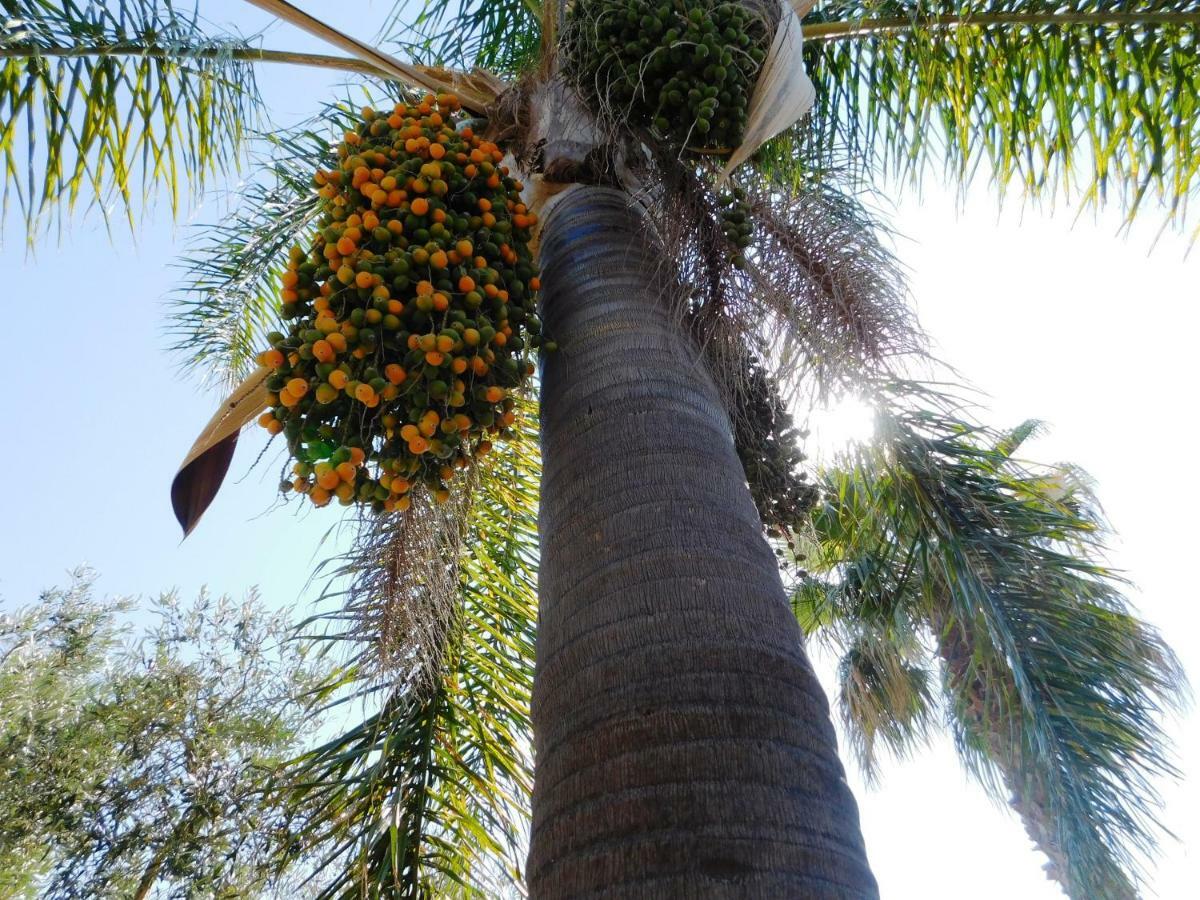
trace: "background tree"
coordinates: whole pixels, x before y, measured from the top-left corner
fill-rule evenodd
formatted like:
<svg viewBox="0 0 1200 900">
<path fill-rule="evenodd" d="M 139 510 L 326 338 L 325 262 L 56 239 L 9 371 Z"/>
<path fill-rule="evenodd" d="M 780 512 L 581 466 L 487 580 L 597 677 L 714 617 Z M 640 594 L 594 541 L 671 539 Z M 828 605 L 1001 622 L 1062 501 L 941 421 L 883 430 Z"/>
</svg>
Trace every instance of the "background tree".
<svg viewBox="0 0 1200 900">
<path fill-rule="evenodd" d="M 1064 195 L 1090 203 L 1115 198 L 1131 216 L 1149 197 L 1164 202 L 1178 222 L 1194 189 L 1197 8 L 1181 3 L 971 4 L 822 4 L 806 14 L 806 59 L 818 91 L 815 114 L 766 145 L 737 176 L 750 235 L 730 236 L 711 164 L 674 155 L 644 134 L 585 127 L 588 113 L 557 78 L 557 46 L 566 34 L 557 5 L 429 2 L 412 27 L 397 26 L 393 38 L 420 62 L 466 70 L 479 63 L 516 82 L 488 112 L 523 168 L 610 184 L 581 190 L 542 237 L 549 247 L 567 222 L 606 229 L 606 249 L 650 250 L 657 263 L 630 274 L 652 294 L 676 300 L 676 319 L 703 348 L 709 374 L 687 388 L 724 401 L 762 519 L 783 537 L 802 525 L 805 491 L 784 477 L 788 503 L 765 486 L 790 468 L 756 459 L 746 448 L 787 447 L 788 429 L 772 427 L 789 389 L 800 384 L 815 397 L 868 388 L 921 361 L 902 279 L 857 191 L 881 173 L 917 178 L 932 169 L 966 184 L 984 160 L 1002 189 L 1018 186 L 1031 197 Z M 285 4 L 267 4 L 360 56 L 353 60 L 263 51 L 237 37 L 214 36 L 168 7 L 140 1 L 99 10 L 39 3 L 7 3 L 12 27 L 4 39 L 9 184 L 28 156 L 24 208 L 47 222 L 59 203 L 78 195 L 134 201 L 108 161 L 141 147 L 154 175 L 202 173 L 206 166 L 170 168 L 169 160 L 190 153 L 213 169 L 218 147 L 231 151 L 246 135 L 229 124 L 257 106 L 248 62 L 275 60 L 340 67 L 384 82 L 397 79 L 425 86 L 450 73 L 400 64 L 283 9 Z M 337 864 L 356 858 L 345 885 L 366 877 L 414 892 L 453 871 L 478 886 L 449 856 L 443 873 L 427 854 L 385 848 L 434 847 L 454 822 L 508 822 L 495 798 L 456 821 L 461 809 L 434 802 L 455 773 L 392 750 L 390 734 L 414 735 L 412 722 L 431 694 L 428 659 L 460 664 L 442 649 L 464 607 L 453 601 L 427 607 L 417 649 L 397 658 L 377 639 L 369 652 L 401 662 L 367 731 L 330 746 L 333 777 L 372 766 L 381 789 L 361 794 L 353 829 L 308 837 L 338 841 Z M 278 251 L 308 227 L 315 208 L 296 177 L 327 163 L 320 126 L 270 134 L 273 171 L 250 188 L 249 204 L 192 255 L 193 291 L 184 294 L 175 324 L 179 345 L 208 371 L 243 373 L 270 322 Z M 132 115 L 130 128 L 101 127 L 73 117 L 74 97 L 104 111 L 145 110 L 154 95 L 142 70 L 156 75 L 172 97 L 200 85 L 192 119 L 202 125 L 169 145 L 154 115 Z M 393 556 L 351 561 L 352 575 L 380 570 L 402 585 L 413 579 L 412 529 L 400 526 L 387 544 Z M 548 309 L 586 282 L 576 249 L 559 241 L 562 277 L 545 298 Z M 615 180 L 592 150 L 615 136 L 639 163 Z M 463 527 L 418 508 L 411 520 L 438 522 L 442 562 L 454 563 Z M 19 153 L 21 135 L 36 141 L 42 131 L 66 135 L 47 156 Z M 420 815 L 397 821 L 376 814 L 397 809 L 400 790 L 419 798 Z M 615 213 L 613 187 L 644 201 L 636 219 Z M 507 571 L 492 567 L 477 596 L 505 596 Z M 519 652 L 502 668 L 480 668 L 498 686 L 521 670 Z M 340 688 L 351 691 L 374 671 L 352 663 Z M 1006 695 L 1004 666 L 988 667 L 990 696 Z M 764 391 L 753 373 L 760 364 L 780 381 Z M 362 546 L 380 547 L 370 523 Z M 519 696 L 512 706 L 518 729 L 524 713 Z M 1109 884 L 1117 896 L 1127 889 L 1122 875 Z M 527 543 L 516 559 L 535 559 Z M 479 76 L 496 93 L 505 85 Z M 796 643 L 781 632 L 765 638 Z"/>
<path fill-rule="evenodd" d="M 1019 459 L 1020 446 L 1042 427 L 1032 420 L 1006 432 L 975 424 L 953 398 L 906 384 L 890 388 L 898 396 L 878 422 L 879 437 L 821 478 L 823 500 L 814 512 L 795 605 L 804 630 L 830 640 L 842 653 L 838 670 L 840 715 L 864 772 L 875 774 L 881 747 L 903 756 L 921 745 L 939 723 L 950 729 L 965 766 L 987 790 L 1017 811 L 1033 844 L 1050 858 L 1045 870 L 1072 896 L 1134 896 L 1134 879 L 1154 842 L 1155 777 L 1176 775 L 1160 733 L 1163 714 L 1184 699 L 1184 676 L 1161 636 L 1129 613 L 1123 578 L 1105 564 L 1107 526 L 1084 473 L 1069 466 L 1034 466 Z"/>
<path fill-rule="evenodd" d="M 301 745 L 303 729 L 317 726 L 305 714 L 305 697 L 323 673 L 290 638 L 292 624 L 286 612 L 266 613 L 253 593 L 241 602 L 203 595 L 190 604 L 169 593 L 161 596 L 143 613 L 154 618 L 139 632 L 129 623 L 137 607 L 129 600 L 105 601 L 93 598 L 93 576 L 81 571 L 67 588 L 48 591 L 33 605 L 0 619 L 0 884 L 6 896 L 79 897 L 112 896 L 244 897 L 266 892 L 274 884 L 273 851 L 290 843 L 297 811 L 269 788 L 272 771 Z"/>
</svg>

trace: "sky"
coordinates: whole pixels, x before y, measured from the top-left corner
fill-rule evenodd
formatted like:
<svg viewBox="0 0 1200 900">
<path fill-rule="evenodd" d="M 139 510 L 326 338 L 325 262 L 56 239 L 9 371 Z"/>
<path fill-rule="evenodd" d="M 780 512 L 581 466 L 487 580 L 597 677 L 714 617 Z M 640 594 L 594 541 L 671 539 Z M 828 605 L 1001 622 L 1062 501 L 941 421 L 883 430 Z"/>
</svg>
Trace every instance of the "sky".
<svg viewBox="0 0 1200 900">
<path fill-rule="evenodd" d="M 9 460 L 0 477 L 0 611 L 27 604 L 81 563 L 95 568 L 104 594 L 149 596 L 170 588 L 241 595 L 254 584 L 270 606 L 311 604 L 317 593 L 309 581 L 314 565 L 339 546 L 336 509 L 271 511 L 281 460 L 273 452 L 252 468 L 264 442 L 257 428 L 246 433 L 220 495 L 194 534 L 183 542 L 169 505 L 169 483 L 187 448 L 222 398 L 178 373 L 178 360 L 165 353 L 166 298 L 180 279 L 172 264 L 195 226 L 216 220 L 222 204 L 210 200 L 174 224 L 164 209 L 144 214 L 134 235 L 116 228 L 110 237 L 95 218 L 74 220 L 63 236 L 40 240 L 30 255 L 16 217 L 9 215 L 0 251 Z M 932 183 L 921 193 L 894 189 L 898 255 L 908 267 L 918 315 L 938 355 L 985 395 L 990 424 L 1010 425 L 1031 417 L 1046 420 L 1051 430 L 1027 448 L 1031 459 L 1078 464 L 1090 472 L 1117 534 L 1112 561 L 1137 584 L 1132 598 L 1141 614 L 1164 632 L 1195 679 L 1200 679 L 1200 623 L 1189 565 L 1195 557 L 1193 519 L 1200 497 L 1190 458 L 1196 439 L 1197 336 L 1200 332 L 1200 250 L 1186 258 L 1188 240 L 1169 232 L 1151 248 L 1159 223 L 1152 212 L 1126 236 L 1115 213 L 1077 217 L 1073 208 L 1022 211 L 1012 202 L 1001 215 L 987 186 L 975 187 L 962 202 Z M 943 899 L 1059 898 L 1015 818 L 989 800 L 964 774 L 944 740 L 914 760 L 885 766 L 879 788 L 867 788 L 849 764 L 871 860 L 885 897 Z M 1166 839 L 1149 881 L 1157 897 L 1193 897 L 1200 864 L 1200 723 L 1192 713 L 1169 725 L 1186 781 L 1161 785 L 1167 802 L 1164 818 L 1178 840 Z M 291 67 L 263 68 L 259 81 L 275 122 L 286 125 L 312 113 L 340 79 Z M 306 2 L 301 6 L 368 40 L 387 2 L 360 5 L 350 17 L 345 4 Z M 205 0 L 205 16 L 252 33 L 268 24 L 265 15 L 233 0 Z M 866 416 L 852 407 L 824 418 L 825 444 L 864 432 Z M 264 43 L 273 48 L 325 50 L 284 25 L 270 29 Z M 828 676 L 831 663 L 816 649 L 819 669 Z"/>
</svg>

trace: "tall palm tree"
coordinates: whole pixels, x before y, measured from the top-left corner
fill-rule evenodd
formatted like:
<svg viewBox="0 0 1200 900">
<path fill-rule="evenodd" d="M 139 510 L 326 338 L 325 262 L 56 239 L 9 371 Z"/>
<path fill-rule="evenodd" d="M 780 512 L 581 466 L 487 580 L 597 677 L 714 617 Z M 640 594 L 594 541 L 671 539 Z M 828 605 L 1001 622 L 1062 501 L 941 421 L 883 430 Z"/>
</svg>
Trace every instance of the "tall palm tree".
<svg viewBox="0 0 1200 900">
<path fill-rule="evenodd" d="M 881 746 L 903 755 L 922 743 L 943 718 L 969 771 L 1020 815 L 1030 839 L 1048 858 L 1047 871 L 1073 897 L 1133 896 L 1140 855 L 1153 844 L 1154 777 L 1174 772 L 1153 722 L 1181 699 L 1183 678 L 1176 659 L 1159 635 L 1128 612 L 1123 580 L 1104 563 L 1106 524 L 1084 473 L 1069 466 L 1035 466 L 1020 460 L 1021 446 L 1041 428 L 1033 420 L 1007 431 L 984 428 L 964 416 L 961 404 L 930 389 L 891 385 L 896 401 L 879 420 L 880 440 L 850 456 L 823 478 L 824 499 L 814 512 L 794 605 L 805 630 L 828 638 L 840 651 L 838 707 L 864 771 L 874 774 Z"/>
<path fill-rule="evenodd" d="M 780 412 L 789 389 L 801 384 L 815 396 L 884 384 L 921 353 L 902 278 L 858 192 L 881 173 L 916 179 L 932 168 L 965 185 L 983 162 L 1000 189 L 1118 204 L 1130 215 L 1156 205 L 1180 223 L 1199 167 L 1196 2 L 926 2 L 797 4 L 805 25 L 804 61 L 817 89 L 813 114 L 774 137 L 734 174 L 740 204 L 731 229 L 717 161 L 676 152 L 649 132 L 617 121 L 563 69 L 575 31 L 566 6 L 529 0 L 432 1 L 388 38 L 413 58 L 403 63 L 275 0 L 255 3 L 332 41 L 349 57 L 269 51 L 153 0 L 80 5 L 72 0 L 4 0 L 0 132 L 7 187 L 34 226 L 82 197 L 133 213 L 137 184 L 199 187 L 239 155 L 259 106 L 252 67 L 273 62 L 340 68 L 386 97 L 415 89 L 455 89 L 545 196 L 568 182 L 541 226 L 542 313 L 561 351 L 547 358 L 540 381 L 542 473 L 532 432 L 517 428 L 501 455 L 478 466 L 447 507 L 417 501 L 404 516 L 364 522 L 358 547 L 337 568 L 350 585 L 324 636 L 358 648 L 324 698 L 372 697 L 372 716 L 300 761 L 289 784 L 298 804 L 317 805 L 295 844 L 326 874 L 325 895 L 493 890 L 498 881 L 520 881 L 523 795 L 533 780 L 527 883 L 534 896 L 568 896 L 590 889 L 629 893 L 872 896 L 876 894 L 827 714 L 763 528 L 783 537 L 802 529 L 813 494 L 793 475 L 794 437 Z M 271 159 L 247 191 L 247 205 L 193 248 L 173 328 L 190 364 L 235 382 L 252 367 L 278 303 L 272 288 L 285 248 L 314 225 L 318 206 L 306 180 L 331 160 L 325 123 L 351 117 L 335 103 L 316 122 L 262 136 Z M 981 691 L 973 734 L 1043 828 L 1116 826 L 1119 839 L 1143 834 L 1120 807 L 1105 820 L 1093 807 L 1042 804 L 1051 750 L 1028 757 L 990 738 L 1017 721 L 982 698 L 1033 696 L 1019 659 L 1047 652 L 1034 633 L 987 634 L 1008 665 L 959 664 L 985 647 L 972 616 L 994 603 L 994 582 L 979 576 L 966 596 L 942 585 L 960 615 L 929 618 L 955 698 Z M 186 467 L 176 495 L 187 528 L 210 499 L 231 457 L 237 430 L 217 423 L 220 440 Z M 1154 721 L 1122 719 L 1134 738 L 1120 757 L 1078 762 L 1119 781 L 1159 738 Z M 1132 696 L 1166 693 L 1173 669 L 1149 665 Z M 1102 890 L 1122 897 L 1131 877 L 1117 853 Z M 1089 882 L 1065 863 L 1062 879 L 1076 893 Z M 1105 639 L 1073 648 L 1094 661 Z M 528 671 L 537 608 L 537 670 Z M 534 771 L 522 740 L 532 720 Z M 1087 703 L 1059 714 L 1080 718 L 1096 711 Z M 1033 597 L 1028 578 L 1010 591 Z"/>
</svg>

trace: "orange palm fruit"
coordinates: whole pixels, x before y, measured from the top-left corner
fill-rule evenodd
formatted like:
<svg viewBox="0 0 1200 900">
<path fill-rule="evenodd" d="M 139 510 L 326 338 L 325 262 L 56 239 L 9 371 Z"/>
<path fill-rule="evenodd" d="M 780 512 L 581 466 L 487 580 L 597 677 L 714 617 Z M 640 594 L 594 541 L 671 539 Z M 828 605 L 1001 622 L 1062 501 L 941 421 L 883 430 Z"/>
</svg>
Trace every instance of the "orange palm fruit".
<svg viewBox="0 0 1200 900">
<path fill-rule="evenodd" d="M 259 363 L 269 368 L 276 369 L 282 367 L 285 361 L 284 355 L 280 350 L 272 348 L 263 352 L 259 356 Z"/>
<path fill-rule="evenodd" d="M 326 340 L 319 340 L 313 343 L 312 351 L 314 358 L 321 362 L 330 362 L 334 359 L 336 355 L 332 345 Z"/>
</svg>

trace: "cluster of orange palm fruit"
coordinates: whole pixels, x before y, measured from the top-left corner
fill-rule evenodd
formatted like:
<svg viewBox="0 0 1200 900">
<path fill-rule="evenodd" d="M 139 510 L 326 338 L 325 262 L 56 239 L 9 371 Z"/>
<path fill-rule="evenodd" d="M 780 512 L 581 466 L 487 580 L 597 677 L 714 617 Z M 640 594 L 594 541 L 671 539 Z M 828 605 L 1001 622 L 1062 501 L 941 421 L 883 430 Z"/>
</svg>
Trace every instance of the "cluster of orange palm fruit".
<svg viewBox="0 0 1200 900">
<path fill-rule="evenodd" d="M 286 332 L 273 332 L 258 361 L 269 368 L 270 409 L 258 420 L 271 434 L 283 433 L 296 464 L 281 488 L 306 494 L 315 505 L 360 502 L 380 512 L 407 509 L 415 486 L 425 484 L 439 501 L 449 498 L 449 482 L 514 422 L 513 390 L 534 372 L 530 353 L 543 344 L 534 302 L 539 283 L 528 246 L 537 217 L 520 202 L 521 183 L 509 176 L 500 148 L 475 134 L 466 121 L 453 125 L 461 106 L 453 95 L 441 94 L 383 112 L 365 109 L 357 129 L 347 132 L 337 150 L 340 165 L 315 177 L 322 217 L 309 247 L 293 247 L 282 280 L 282 318 L 290 324 Z"/>
</svg>

